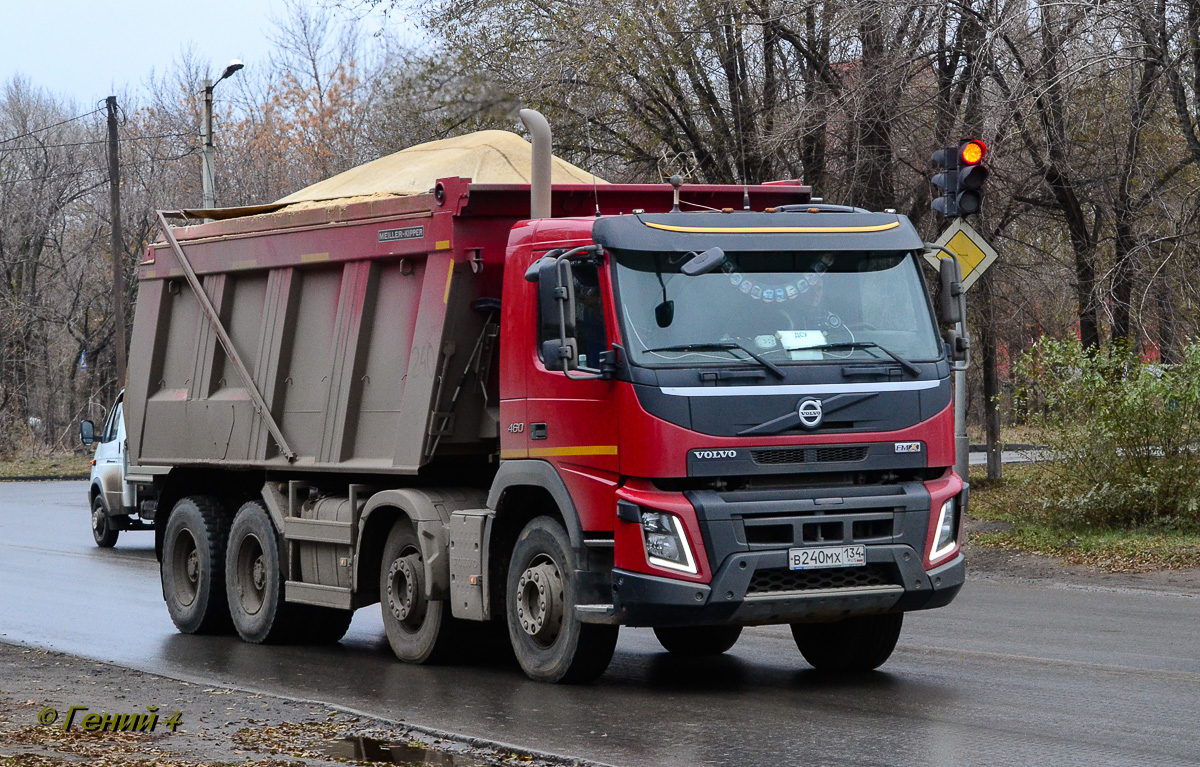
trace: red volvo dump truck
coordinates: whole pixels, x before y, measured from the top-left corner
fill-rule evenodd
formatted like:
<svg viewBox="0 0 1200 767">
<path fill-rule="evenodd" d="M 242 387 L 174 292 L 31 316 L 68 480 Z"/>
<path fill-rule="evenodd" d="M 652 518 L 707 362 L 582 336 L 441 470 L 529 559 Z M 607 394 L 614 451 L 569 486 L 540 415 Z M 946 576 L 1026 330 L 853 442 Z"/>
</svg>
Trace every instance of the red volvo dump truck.
<svg viewBox="0 0 1200 767">
<path fill-rule="evenodd" d="M 805 186 L 550 185 L 548 130 L 535 112 L 533 185 L 490 185 L 443 177 L 430 192 L 168 227 L 142 261 L 125 404 L 131 462 L 129 473 L 154 521 L 164 597 L 177 628 L 195 634 L 233 629 L 249 642 L 338 641 L 356 609 L 379 602 L 389 642 L 399 659 L 420 664 L 469 652 L 480 621 L 505 628 L 521 667 L 535 680 L 586 682 L 604 673 L 622 626 L 652 627 L 667 651 L 696 655 L 724 653 L 747 625 L 790 624 L 799 651 L 817 669 L 875 669 L 893 652 L 905 612 L 947 605 L 961 588 L 965 569 L 957 540 L 968 487 L 955 473 L 951 373 L 962 344 L 943 324 L 959 320 L 952 269 L 936 311 L 919 262 L 925 245 L 905 216 L 813 203 Z"/>
</svg>

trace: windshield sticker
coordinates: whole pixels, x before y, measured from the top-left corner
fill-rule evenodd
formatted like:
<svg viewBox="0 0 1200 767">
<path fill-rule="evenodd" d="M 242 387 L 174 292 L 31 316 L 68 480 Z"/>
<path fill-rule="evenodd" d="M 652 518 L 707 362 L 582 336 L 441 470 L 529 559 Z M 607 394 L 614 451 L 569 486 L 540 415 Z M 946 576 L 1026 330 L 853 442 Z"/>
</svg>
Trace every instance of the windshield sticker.
<svg viewBox="0 0 1200 767">
<path fill-rule="evenodd" d="M 727 259 L 721 268 L 729 277 L 731 284 L 750 297 L 770 303 L 775 302 L 781 303 L 795 298 L 806 293 L 821 280 L 822 276 L 829 268 L 834 258 L 828 254 L 821 257 L 820 261 L 813 265 L 813 271 L 802 275 L 793 283 L 767 285 L 756 282 L 743 273 L 738 271 L 736 266 L 731 259 Z"/>
</svg>

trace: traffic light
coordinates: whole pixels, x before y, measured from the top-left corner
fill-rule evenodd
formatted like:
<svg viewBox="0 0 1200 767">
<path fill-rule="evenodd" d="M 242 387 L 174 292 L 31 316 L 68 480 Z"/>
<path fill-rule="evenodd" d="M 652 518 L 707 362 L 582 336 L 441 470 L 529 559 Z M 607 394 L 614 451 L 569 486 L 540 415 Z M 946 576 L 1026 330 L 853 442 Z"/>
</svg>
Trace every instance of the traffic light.
<svg viewBox="0 0 1200 767">
<path fill-rule="evenodd" d="M 932 155 L 932 162 L 942 171 L 933 177 L 932 184 L 943 192 L 940 197 L 934 199 L 931 204 L 932 209 L 949 218 L 977 213 L 981 207 L 982 193 L 981 189 L 990 172 L 981 164 L 986 154 L 986 145 L 980 140 L 961 141 L 958 146 L 941 149 Z"/>
</svg>

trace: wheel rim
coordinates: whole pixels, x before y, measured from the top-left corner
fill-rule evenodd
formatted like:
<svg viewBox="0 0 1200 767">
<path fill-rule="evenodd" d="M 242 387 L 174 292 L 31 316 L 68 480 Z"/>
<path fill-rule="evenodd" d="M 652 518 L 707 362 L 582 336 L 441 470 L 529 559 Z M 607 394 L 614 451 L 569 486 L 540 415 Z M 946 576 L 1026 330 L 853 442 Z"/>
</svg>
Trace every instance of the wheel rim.
<svg viewBox="0 0 1200 767">
<path fill-rule="evenodd" d="M 190 606 L 194 601 L 199 590 L 200 572 L 200 556 L 194 538 L 188 530 L 181 530 L 175 541 L 171 558 L 175 594 L 179 603 L 184 606 Z"/>
<path fill-rule="evenodd" d="M 419 553 L 409 549 L 391 563 L 389 570 L 387 596 L 388 608 L 400 627 L 410 633 L 414 633 L 420 629 L 424 622 L 427 606 L 422 587 L 422 573 L 423 563 Z"/>
<path fill-rule="evenodd" d="M 555 562 L 547 556 L 541 555 L 533 560 L 521 576 L 517 588 L 517 612 L 520 625 L 527 635 L 540 647 L 548 647 L 553 644 L 561 632 L 564 615 L 565 596 L 561 574 Z"/>
<path fill-rule="evenodd" d="M 102 508 L 98 506 L 92 511 L 92 527 L 95 539 L 103 538 L 107 532 L 107 518 Z"/>
<path fill-rule="evenodd" d="M 250 615 L 257 614 L 265 602 L 267 582 L 267 566 L 261 541 L 254 534 L 244 537 L 238 548 L 236 571 L 238 600 L 243 610 Z"/>
</svg>

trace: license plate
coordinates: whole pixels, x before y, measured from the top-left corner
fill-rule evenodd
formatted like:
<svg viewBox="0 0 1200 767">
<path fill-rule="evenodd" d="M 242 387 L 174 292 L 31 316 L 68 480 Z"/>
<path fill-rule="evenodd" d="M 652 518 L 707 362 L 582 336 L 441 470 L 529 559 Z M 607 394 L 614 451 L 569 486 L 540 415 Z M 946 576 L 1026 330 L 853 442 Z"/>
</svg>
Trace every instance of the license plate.
<svg viewBox="0 0 1200 767">
<path fill-rule="evenodd" d="M 788 558 L 790 570 L 798 570 L 843 567 L 865 566 L 865 545 L 860 545 L 811 548 L 796 548 L 790 549 Z"/>
</svg>

